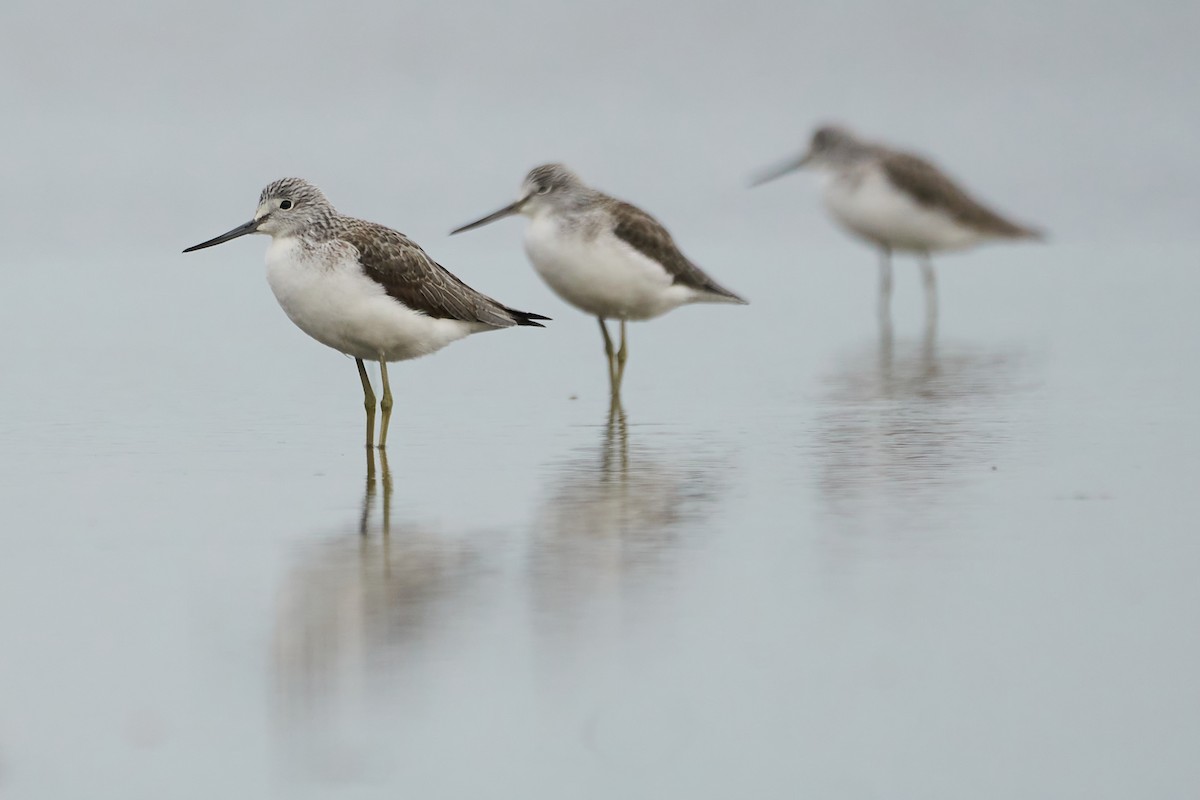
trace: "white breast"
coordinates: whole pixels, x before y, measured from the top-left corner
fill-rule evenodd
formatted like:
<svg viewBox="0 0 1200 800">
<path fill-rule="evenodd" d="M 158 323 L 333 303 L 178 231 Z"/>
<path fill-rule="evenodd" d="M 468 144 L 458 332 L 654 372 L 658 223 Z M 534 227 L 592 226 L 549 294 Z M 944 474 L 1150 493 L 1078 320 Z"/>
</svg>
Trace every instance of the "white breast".
<svg viewBox="0 0 1200 800">
<path fill-rule="evenodd" d="M 383 288 L 364 274 L 353 247 L 335 242 L 312 247 L 295 238 L 286 237 L 273 240 L 267 252 L 267 280 L 280 305 L 293 323 L 316 340 L 347 355 L 370 360 L 401 361 L 429 354 L 471 333 L 490 328 L 479 324 L 431 317 L 408 308 L 389 296 Z"/>
<path fill-rule="evenodd" d="M 525 250 L 535 269 L 552 290 L 569 303 L 586 312 L 604 318 L 644 320 L 658 316 L 697 298 L 698 292 L 674 283 L 670 274 L 659 264 L 619 239 L 602 223 L 591 229 L 586 225 L 574 225 L 550 214 L 539 214 L 531 219 L 525 234 Z"/>
<path fill-rule="evenodd" d="M 825 189 L 825 202 L 833 217 L 851 232 L 876 244 L 885 245 L 897 250 L 930 251 L 962 249 L 976 244 L 985 238 L 976 231 L 959 223 L 946 213 L 921 205 L 889 181 L 881 167 L 871 163 L 831 177 Z"/>
</svg>

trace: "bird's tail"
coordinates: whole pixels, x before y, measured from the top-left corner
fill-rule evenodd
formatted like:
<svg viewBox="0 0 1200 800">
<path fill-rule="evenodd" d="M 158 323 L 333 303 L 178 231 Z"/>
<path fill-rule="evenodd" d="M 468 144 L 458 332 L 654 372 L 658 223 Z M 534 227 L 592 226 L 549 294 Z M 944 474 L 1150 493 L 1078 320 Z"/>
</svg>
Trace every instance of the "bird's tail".
<svg viewBox="0 0 1200 800">
<path fill-rule="evenodd" d="M 734 293 L 727 290 L 719 292 L 713 292 L 709 291 L 699 294 L 696 301 L 706 303 L 723 303 L 743 305 L 748 305 L 749 301 Z"/>
<path fill-rule="evenodd" d="M 510 315 L 517 326 L 546 327 L 538 321 L 551 321 L 549 317 L 530 312 L 526 312 L 507 307 L 506 310 Z"/>
<path fill-rule="evenodd" d="M 1043 229 L 1030 226 L 1020 225 L 1014 225 L 1013 238 L 1026 239 L 1042 242 L 1046 241 L 1048 237 L 1047 231 Z"/>
</svg>

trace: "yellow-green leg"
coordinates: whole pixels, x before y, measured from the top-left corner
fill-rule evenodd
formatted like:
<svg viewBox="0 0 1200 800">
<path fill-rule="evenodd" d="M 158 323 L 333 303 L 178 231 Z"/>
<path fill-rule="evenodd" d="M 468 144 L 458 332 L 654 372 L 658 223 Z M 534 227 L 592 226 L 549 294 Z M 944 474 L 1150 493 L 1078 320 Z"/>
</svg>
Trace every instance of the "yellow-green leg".
<svg viewBox="0 0 1200 800">
<path fill-rule="evenodd" d="M 610 391 L 615 399 L 617 393 L 616 378 L 615 349 L 604 318 L 598 316 L 598 320 L 603 336 L 608 366 L 608 376 L 610 380 Z"/>
<path fill-rule="evenodd" d="M 393 400 L 387 370 L 387 361 L 380 360 L 381 377 L 383 388 L 383 394 L 380 404 L 382 415 L 381 427 L 378 448 L 382 450 L 386 447 L 390 418 L 393 405 Z"/>
<path fill-rule="evenodd" d="M 363 360 L 356 357 L 356 364 L 364 392 L 364 406 L 366 413 L 366 447 L 371 448 L 374 443 L 374 425 L 376 409 L 376 397 L 373 391 Z M 368 463 L 369 478 L 373 478 L 374 467 L 373 459 Z"/>
<path fill-rule="evenodd" d="M 620 326 L 621 339 L 619 349 L 616 355 L 616 368 L 614 384 L 615 388 L 614 393 L 619 397 L 623 379 L 627 357 L 626 321 L 621 319 Z"/>
</svg>

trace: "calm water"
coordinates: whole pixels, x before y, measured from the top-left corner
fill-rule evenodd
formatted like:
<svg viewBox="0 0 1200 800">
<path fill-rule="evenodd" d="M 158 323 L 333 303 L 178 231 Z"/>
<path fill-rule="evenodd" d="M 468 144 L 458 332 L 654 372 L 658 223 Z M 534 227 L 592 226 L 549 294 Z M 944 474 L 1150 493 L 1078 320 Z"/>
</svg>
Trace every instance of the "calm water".
<svg viewBox="0 0 1200 800">
<path fill-rule="evenodd" d="M 1200 791 L 1199 513 L 1197 161 L 1200 114 L 1184 80 L 1195 73 L 1195 8 L 1095 9 L 1080 40 L 1063 49 L 1072 7 L 849 4 L 836 11 L 698 6 L 684 36 L 628 41 L 630 18 L 664 33 L 672 8 L 643 4 L 571 11 L 537 2 L 421 11 L 381 6 L 345 21 L 319 9 L 268 4 L 253 21 L 234 3 L 174 12 L 133 2 L 56 17 L 19 2 L 1 33 L 11 111 L 0 220 L 6 253 L 0 272 L 0 786 L 3 798 L 423 797 L 754 798 L 1190 798 Z M 262 281 L 262 238 L 186 256 L 177 251 L 247 219 L 263 182 L 290 172 L 313 178 L 342 209 L 403 228 L 467 281 L 513 305 L 556 317 L 551 329 L 489 333 L 391 371 L 397 399 L 386 480 L 368 481 L 354 364 L 293 330 Z M 523 261 L 516 222 L 448 240 L 444 232 L 507 201 L 529 165 L 563 157 L 594 182 L 661 215 L 700 264 L 752 301 L 750 307 L 690 307 L 632 329 L 625 416 L 610 417 L 596 324 L 553 298 Z M 939 260 L 942 314 L 936 332 L 924 325 L 916 267 L 900 262 L 892 327 L 874 320 L 875 257 L 828 224 L 805 177 L 747 193 L 746 176 L 797 146 L 810 125 L 829 116 L 932 151 L 996 204 L 1053 231 L 1048 245 L 997 247 Z"/>
</svg>

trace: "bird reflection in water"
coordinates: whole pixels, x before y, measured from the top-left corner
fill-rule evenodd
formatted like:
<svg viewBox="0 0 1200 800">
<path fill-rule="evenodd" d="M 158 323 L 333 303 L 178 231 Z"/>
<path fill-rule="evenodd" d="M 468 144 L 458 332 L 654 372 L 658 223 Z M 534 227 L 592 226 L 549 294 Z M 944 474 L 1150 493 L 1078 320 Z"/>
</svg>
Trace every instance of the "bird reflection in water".
<svg viewBox="0 0 1200 800">
<path fill-rule="evenodd" d="M 530 587 L 535 629 L 541 642 L 563 656 L 579 648 L 605 648 L 605 632 L 616 633 L 633 617 L 640 615 L 644 593 L 663 586 L 685 552 L 705 530 L 718 496 L 718 476 L 721 458 L 704 454 L 712 441 L 703 436 L 688 440 L 687 457 L 632 444 L 628 418 L 618 403 L 611 406 L 600 443 L 555 468 L 535 528 L 530 550 Z"/>
<path fill-rule="evenodd" d="M 819 488 L 828 512 L 841 522 L 842 530 L 894 532 L 929 528 L 935 516 L 953 515 L 959 489 L 991 472 L 998 454 L 1015 429 L 1010 400 L 1031 381 L 1020 350 L 949 347 L 937 343 L 937 313 L 927 313 L 920 343 L 895 342 L 890 316 L 881 313 L 879 341 L 870 351 L 840 358 L 838 370 L 826 378 L 827 389 L 814 440 L 819 471 Z"/>
<path fill-rule="evenodd" d="M 304 768 L 330 779 L 353 778 L 361 774 L 368 743 L 360 741 L 362 718 L 382 697 L 394 694 L 398 686 L 419 694 L 422 686 L 436 679 L 437 650 L 445 645 L 445 620 L 461 617 L 465 606 L 477 602 L 483 555 L 471 541 L 412 524 L 391 523 L 393 482 L 385 450 L 367 449 L 368 467 L 362 506 L 353 523 L 309 546 L 284 580 L 274 636 L 274 674 L 279 721 L 292 744 L 303 753 Z M 378 474 L 373 462 L 379 456 Z"/>
</svg>

